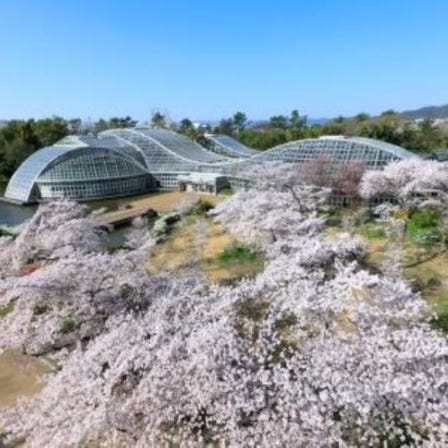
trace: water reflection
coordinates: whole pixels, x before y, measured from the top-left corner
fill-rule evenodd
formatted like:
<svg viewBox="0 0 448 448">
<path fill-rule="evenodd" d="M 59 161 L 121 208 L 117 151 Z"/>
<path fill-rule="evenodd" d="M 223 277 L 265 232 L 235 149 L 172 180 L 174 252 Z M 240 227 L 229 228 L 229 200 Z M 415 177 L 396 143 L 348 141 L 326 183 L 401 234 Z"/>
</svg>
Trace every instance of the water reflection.
<svg viewBox="0 0 448 448">
<path fill-rule="evenodd" d="M 37 205 L 31 205 L 25 206 L 12 204 L 0 201 L 0 225 L 15 226 L 22 224 L 23 222 L 32 217 L 37 208 Z M 160 196 L 160 193 L 152 193 L 143 195 L 128 197 L 109 199 L 98 200 L 86 202 L 85 203 L 92 211 L 100 208 L 106 208 L 109 210 L 114 210 L 134 200 L 142 198 L 147 198 L 153 196 Z M 2 197 L 6 187 L 5 184 L 0 183 L 0 197 Z"/>
</svg>

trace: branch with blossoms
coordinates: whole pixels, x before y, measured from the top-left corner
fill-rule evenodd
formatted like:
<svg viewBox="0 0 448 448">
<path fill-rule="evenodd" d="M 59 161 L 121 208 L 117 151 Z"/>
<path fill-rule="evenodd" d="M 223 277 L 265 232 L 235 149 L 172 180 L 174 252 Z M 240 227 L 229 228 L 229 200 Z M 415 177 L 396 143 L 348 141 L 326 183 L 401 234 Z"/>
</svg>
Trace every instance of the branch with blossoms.
<svg viewBox="0 0 448 448">
<path fill-rule="evenodd" d="M 361 182 L 360 193 L 363 198 L 370 201 L 376 199 L 388 199 L 393 201 L 397 206 L 384 206 L 387 211 L 386 226 L 392 233 L 390 240 L 396 246 L 400 243 L 402 253 L 406 233 L 409 222 L 415 212 L 421 209 L 434 209 L 439 213 L 442 231 L 439 250 L 427 256 L 408 265 L 407 267 L 415 266 L 444 253 L 448 249 L 446 240 L 448 231 L 448 164 L 428 160 L 410 159 L 391 163 L 381 171 L 370 171 L 365 173 Z"/>
<path fill-rule="evenodd" d="M 209 284 L 196 272 L 152 276 L 142 267 L 149 252 L 142 246 L 111 253 L 80 250 L 72 256 L 52 259 L 45 266 L 25 277 L 7 276 L 0 281 L 0 289 L 8 291 L 0 299 L 0 306 L 15 298 L 15 308 L 0 321 L 1 344 L 30 347 L 46 342 L 54 344 L 67 311 L 79 318 L 74 344 L 57 357 L 60 369 L 49 376 L 42 391 L 10 408 L 0 408 L 0 424 L 4 432 L 4 444 L 24 441 L 27 446 L 188 446 L 250 446 L 265 447 L 298 446 L 444 446 L 448 444 L 448 339 L 430 326 L 431 309 L 399 276 L 392 278 L 366 270 L 362 263 L 364 251 L 359 240 L 347 234 L 329 239 L 323 231 L 324 220 L 311 205 L 303 208 L 309 194 L 297 188 L 301 204 L 288 192 L 269 189 L 238 193 L 216 206 L 211 215 L 243 241 L 261 244 L 267 256 L 263 272 L 229 285 Z M 97 330 L 82 339 L 85 323 L 93 321 Z M 34 307 L 46 299 L 52 308 Z"/>
</svg>

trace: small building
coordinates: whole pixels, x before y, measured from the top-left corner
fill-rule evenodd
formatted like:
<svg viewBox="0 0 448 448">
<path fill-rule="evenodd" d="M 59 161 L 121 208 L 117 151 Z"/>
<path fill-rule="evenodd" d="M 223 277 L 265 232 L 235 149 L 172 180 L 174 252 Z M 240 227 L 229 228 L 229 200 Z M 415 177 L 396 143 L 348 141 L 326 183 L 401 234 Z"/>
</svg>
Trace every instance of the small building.
<svg viewBox="0 0 448 448">
<path fill-rule="evenodd" d="M 231 187 L 227 178 L 227 177 L 217 173 L 210 173 L 194 172 L 192 173 L 178 176 L 179 191 L 198 192 L 212 194 L 218 194 L 222 189 Z"/>
</svg>

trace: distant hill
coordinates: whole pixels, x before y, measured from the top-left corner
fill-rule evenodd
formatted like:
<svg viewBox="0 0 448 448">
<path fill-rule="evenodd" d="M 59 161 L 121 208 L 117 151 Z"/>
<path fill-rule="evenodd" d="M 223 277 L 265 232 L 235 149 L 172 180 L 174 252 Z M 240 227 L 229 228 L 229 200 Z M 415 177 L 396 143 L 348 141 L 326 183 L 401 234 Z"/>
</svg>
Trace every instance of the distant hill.
<svg viewBox="0 0 448 448">
<path fill-rule="evenodd" d="M 413 120 L 420 119 L 448 119 L 448 103 L 447 105 L 437 106 L 432 106 L 424 107 L 419 109 L 407 111 L 403 111 L 402 114 L 405 117 Z"/>
</svg>

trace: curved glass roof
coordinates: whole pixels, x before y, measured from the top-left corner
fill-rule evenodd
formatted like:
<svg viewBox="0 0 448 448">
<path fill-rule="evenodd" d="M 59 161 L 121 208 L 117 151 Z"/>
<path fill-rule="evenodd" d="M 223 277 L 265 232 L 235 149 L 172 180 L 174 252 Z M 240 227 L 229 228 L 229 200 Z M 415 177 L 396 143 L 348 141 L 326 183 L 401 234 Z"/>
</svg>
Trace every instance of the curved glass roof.
<svg viewBox="0 0 448 448">
<path fill-rule="evenodd" d="M 146 165 L 150 171 L 198 171 L 200 165 L 215 165 L 228 162 L 228 158 L 220 156 L 204 148 L 195 142 L 184 136 L 164 129 L 148 128 L 139 128 L 137 129 L 115 129 L 102 132 L 99 136 L 114 136 L 132 145 L 140 150 L 145 157 Z"/>
<path fill-rule="evenodd" d="M 77 148 L 75 146 L 52 146 L 43 148 L 29 156 L 19 167 L 12 176 L 7 186 L 5 193 L 5 197 L 22 202 L 28 202 L 31 197 L 35 183 L 39 175 L 51 162 Z"/>
<path fill-rule="evenodd" d="M 71 135 L 64 138 L 56 143 L 57 146 L 64 145 L 74 145 L 78 147 L 84 146 L 108 148 L 119 152 L 133 158 L 143 166 L 147 166 L 141 149 L 121 139 L 114 135 L 101 135 L 97 136 L 89 135 L 83 135 L 79 136 Z"/>
<path fill-rule="evenodd" d="M 378 140 L 373 139 L 364 137 L 349 137 L 351 138 L 344 137 L 340 137 L 346 140 L 349 140 L 353 142 L 358 142 L 361 144 L 369 145 L 379 149 L 383 150 L 392 154 L 401 159 L 409 158 L 413 157 L 417 157 L 417 155 L 397 145 L 392 144 Z"/>
<path fill-rule="evenodd" d="M 248 147 L 244 145 L 237 140 L 229 136 L 226 135 L 210 134 L 205 135 L 206 139 L 211 142 L 211 149 L 213 152 L 214 148 L 217 152 L 221 152 L 225 155 L 232 157 L 250 157 L 254 155 L 259 154 L 259 151 Z"/>
<path fill-rule="evenodd" d="M 116 129 L 103 132 L 97 137 L 91 136 L 68 136 L 53 146 L 43 148 L 26 159 L 12 177 L 5 192 L 5 197 L 22 202 L 29 202 L 39 197 L 41 187 L 45 184 L 56 194 L 56 184 L 66 183 L 79 197 L 83 197 L 83 187 L 77 184 L 102 182 L 104 189 L 98 188 L 98 195 L 112 194 L 112 183 L 116 184 L 117 191 L 124 194 L 131 189 L 143 191 L 148 184 L 145 179 L 153 178 L 158 179 L 162 188 L 176 188 L 175 176 L 181 173 L 201 172 L 222 173 L 242 177 L 249 174 L 250 168 L 265 162 L 301 163 L 324 156 L 336 162 L 344 162 L 352 160 L 362 161 L 370 169 L 377 169 L 394 160 L 409 158 L 418 158 L 418 156 L 398 146 L 366 138 L 333 136 L 290 142 L 263 152 L 248 149 L 252 155 L 236 156 L 243 146 L 228 136 L 212 136 L 215 140 L 234 152 L 233 157 L 225 157 L 204 148 L 186 137 L 167 130 L 146 128 L 139 129 Z M 142 179 L 133 186 L 130 185 L 132 178 Z"/>
<path fill-rule="evenodd" d="M 147 170 L 133 159 L 107 148 L 99 148 L 83 147 L 69 152 L 60 157 L 48 164 L 46 168 L 38 175 L 38 182 L 81 181 L 120 178 L 147 174 Z"/>
<path fill-rule="evenodd" d="M 368 168 L 373 169 L 381 168 L 388 163 L 394 160 L 409 158 L 418 158 L 417 155 L 398 146 L 366 138 L 332 136 L 314 139 L 299 140 L 280 145 L 269 150 L 262 152 L 251 158 L 234 164 L 232 169 L 243 169 L 248 168 L 257 163 L 272 162 L 280 162 L 301 163 L 324 156 L 328 157 L 336 162 L 341 162 L 355 160 L 363 162 Z"/>
<path fill-rule="evenodd" d="M 64 182 L 83 181 L 131 177 L 148 174 L 146 168 L 132 157 L 127 156 L 125 152 L 105 147 L 90 147 L 82 138 L 74 137 L 67 137 L 56 145 L 43 148 L 34 153 L 23 162 L 10 179 L 4 197 L 21 202 L 29 202 L 33 200 L 37 182 Z M 99 143 L 93 139 L 92 143 Z"/>
</svg>

